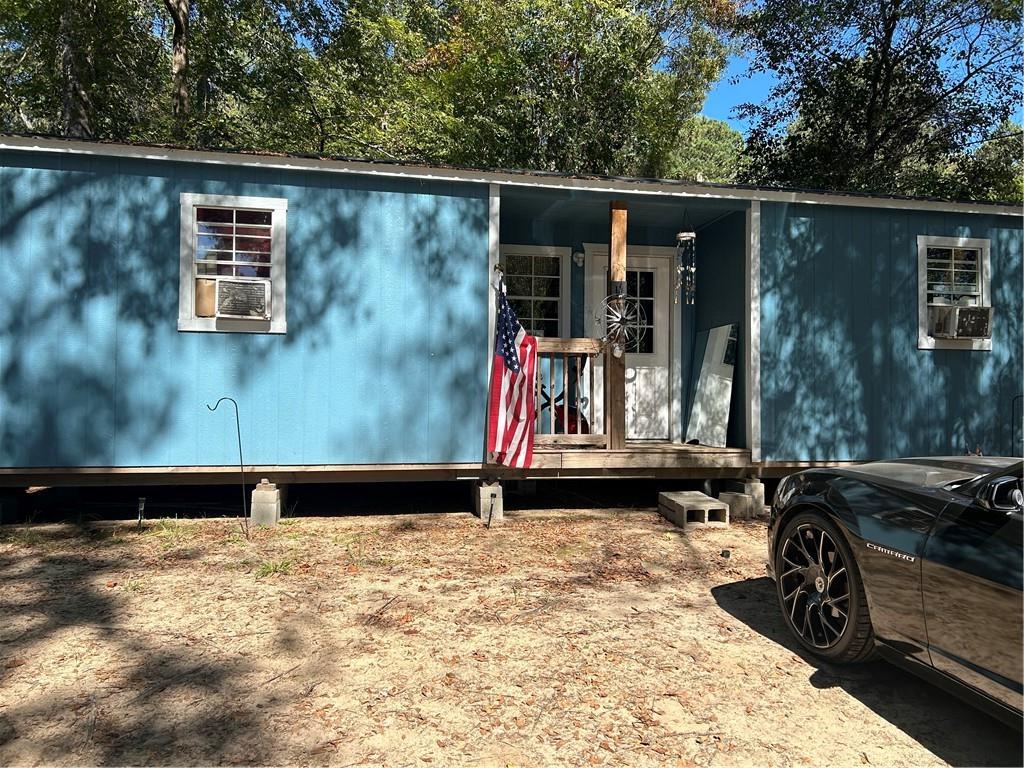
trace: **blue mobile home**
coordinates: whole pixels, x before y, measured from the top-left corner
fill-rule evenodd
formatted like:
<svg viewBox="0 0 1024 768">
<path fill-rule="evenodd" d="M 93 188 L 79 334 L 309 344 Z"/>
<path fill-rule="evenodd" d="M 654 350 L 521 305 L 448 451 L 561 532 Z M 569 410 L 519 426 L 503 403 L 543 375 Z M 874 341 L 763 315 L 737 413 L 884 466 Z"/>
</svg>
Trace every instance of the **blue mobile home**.
<svg viewBox="0 0 1024 768">
<path fill-rule="evenodd" d="M 330 159 L 197 151 L 5 136 L 0 150 L 0 484 L 165 481 L 170 474 L 195 482 L 222 480 L 238 462 L 232 413 L 205 407 L 225 395 L 238 400 L 246 465 L 278 481 L 513 476 L 750 476 L 779 474 L 794 467 L 916 454 L 1021 453 L 1021 391 L 1024 378 L 1022 211 L 1007 206 L 520 172 L 495 172 Z M 485 462 L 484 438 L 497 263 L 524 323 L 544 338 L 548 354 L 540 369 L 551 394 L 568 393 L 589 407 L 590 430 L 560 429 L 544 411 L 534 466 L 523 472 L 500 471 Z M 642 332 L 620 367 L 605 364 L 606 346 L 598 346 L 609 263 L 609 204 L 625 211 L 626 266 L 630 295 L 643 307 Z M 730 327 L 733 378 L 723 435 L 713 447 L 686 445 L 712 328 Z M 688 298 L 678 284 L 678 231 L 694 231 L 695 288 Z M 603 377 L 625 370 L 625 401 L 603 401 Z M 626 433 L 607 439 L 615 418 L 624 420 Z"/>
</svg>

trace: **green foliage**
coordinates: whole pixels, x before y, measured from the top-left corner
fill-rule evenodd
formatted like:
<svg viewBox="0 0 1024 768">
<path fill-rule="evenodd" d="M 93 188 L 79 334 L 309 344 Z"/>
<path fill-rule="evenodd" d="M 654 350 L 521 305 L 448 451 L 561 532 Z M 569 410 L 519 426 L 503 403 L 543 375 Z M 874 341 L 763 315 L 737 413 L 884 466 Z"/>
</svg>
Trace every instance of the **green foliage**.
<svg viewBox="0 0 1024 768">
<path fill-rule="evenodd" d="M 86 133 L 112 139 L 159 139 L 161 134 L 146 129 L 159 107 L 159 94 L 164 78 L 165 51 L 161 39 L 152 33 L 159 9 L 144 0 L 84 0 L 75 3 L 62 0 L 0 0 L 0 131 L 61 134 L 77 132 L 69 124 L 70 101 L 75 101 L 88 125 Z"/>
<path fill-rule="evenodd" d="M 73 135 L 105 139 L 380 158 L 583 173 L 626 174 L 985 199 L 1021 200 L 1021 144 L 1008 120 L 1021 100 L 1020 3 L 997 0 L 762 0 L 738 18 L 732 0 L 190 0 L 185 77 L 188 110 L 180 122 L 172 117 L 172 21 L 165 4 L 151 0 L 0 0 L 0 131 Z M 754 124 L 747 143 L 724 124 L 696 116 L 707 90 L 723 70 L 725 29 L 733 28 L 758 69 L 774 71 L 779 81 L 768 99 L 740 110 Z"/>
<path fill-rule="evenodd" d="M 742 135 L 721 121 L 698 116 L 684 123 L 677 145 L 671 150 L 666 177 L 717 183 L 734 183 L 740 172 L 744 143 Z"/>
<path fill-rule="evenodd" d="M 751 181 L 795 186 L 915 194 L 947 194 L 955 188 L 960 196 L 983 197 L 1006 184 L 998 179 L 1004 172 L 969 149 L 1009 117 L 1021 100 L 1020 6 L 984 0 L 766 0 L 740 21 L 739 28 L 759 70 L 772 70 L 780 80 L 765 103 L 744 105 L 741 114 L 756 121 L 748 140 L 746 178 Z M 958 174 L 965 183 L 957 186 L 950 180 Z"/>
<path fill-rule="evenodd" d="M 962 170 L 958 177 L 959 188 L 950 192 L 950 196 L 964 198 L 973 197 L 977 199 L 999 201 L 1024 202 L 1024 145 L 1022 126 L 1012 121 L 1005 121 L 996 129 L 995 134 L 960 162 Z"/>
<path fill-rule="evenodd" d="M 145 583 L 139 579 L 127 578 L 121 585 L 122 590 L 126 592 L 138 593 L 144 591 L 145 587 Z"/>
<path fill-rule="evenodd" d="M 198 530 L 195 525 L 169 519 L 162 519 L 147 525 L 146 533 L 156 537 L 165 548 L 170 549 L 192 541 L 196 537 Z"/>
<path fill-rule="evenodd" d="M 459 3 L 447 22 L 449 35 L 430 50 L 432 74 L 450 109 L 453 135 L 457 137 L 449 158 L 456 163 L 559 171 L 655 174 L 661 172 L 684 122 L 698 111 L 708 86 L 717 78 L 724 61 L 724 48 L 711 30 L 711 10 L 695 2 L 657 3 L 626 3 L 616 0 L 477 0 Z"/>
<path fill-rule="evenodd" d="M 255 573 L 255 578 L 258 580 L 274 575 L 286 575 L 291 572 L 293 565 L 292 561 L 288 559 L 283 559 L 275 561 L 266 561 L 260 564 Z"/>
<path fill-rule="evenodd" d="M 1006 121 L 984 138 L 977 141 L 975 147 L 931 163 L 907 163 L 903 170 L 904 183 L 919 194 L 934 195 L 951 199 L 969 199 L 1020 203 L 1024 198 L 1024 168 L 1021 163 L 1024 152 L 1021 126 L 1011 121 Z"/>
<path fill-rule="evenodd" d="M 169 142 L 181 138 L 194 147 L 231 147 L 583 172 L 661 174 L 668 172 L 685 127 L 723 67 L 725 50 L 719 30 L 733 17 L 728 0 L 191 0 L 186 39 L 188 110 L 181 126 L 172 119 L 171 18 L 164 4 L 145 0 L 0 0 L 0 129 L 15 132 L 70 133 L 105 139 Z"/>
<path fill-rule="evenodd" d="M 8 544 L 19 546 L 32 548 L 45 546 L 47 543 L 47 538 L 37 531 L 30 527 L 26 526 L 24 527 L 0 529 L 0 544 Z"/>
</svg>

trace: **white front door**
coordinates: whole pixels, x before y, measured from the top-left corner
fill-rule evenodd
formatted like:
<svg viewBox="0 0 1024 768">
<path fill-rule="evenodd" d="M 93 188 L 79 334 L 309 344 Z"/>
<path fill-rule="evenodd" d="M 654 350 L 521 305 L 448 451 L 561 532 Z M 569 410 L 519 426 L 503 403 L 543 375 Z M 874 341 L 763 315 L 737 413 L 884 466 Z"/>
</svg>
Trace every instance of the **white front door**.
<svg viewBox="0 0 1024 768">
<path fill-rule="evenodd" d="M 626 353 L 626 437 L 630 440 L 666 441 L 678 438 L 673 426 L 678 410 L 677 377 L 674 373 L 676 356 L 671 350 L 678 336 L 673 332 L 670 270 L 672 262 L 669 256 L 629 256 L 627 260 L 627 294 L 639 300 L 645 319 L 639 340 Z M 601 305 L 607 294 L 608 257 L 606 248 L 603 253 L 588 245 L 586 252 L 586 280 L 587 286 L 585 311 L 587 336 L 601 338 L 605 333 L 605 320 Z M 597 423 L 603 425 L 603 372 L 598 365 L 596 399 Z"/>
</svg>

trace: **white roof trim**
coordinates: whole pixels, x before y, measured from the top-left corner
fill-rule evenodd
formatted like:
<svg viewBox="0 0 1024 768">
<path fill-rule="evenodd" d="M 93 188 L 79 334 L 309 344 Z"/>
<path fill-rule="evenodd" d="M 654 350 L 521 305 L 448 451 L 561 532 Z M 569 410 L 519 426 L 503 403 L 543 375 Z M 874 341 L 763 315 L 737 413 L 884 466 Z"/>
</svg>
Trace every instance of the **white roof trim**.
<svg viewBox="0 0 1024 768">
<path fill-rule="evenodd" d="M 180 162 L 299 171 L 314 171 L 451 183 L 455 182 L 495 184 L 504 186 L 701 199 L 835 205 L 854 207 L 950 212 L 974 214 L 1024 216 L 1024 209 L 1014 206 L 871 197 L 837 194 L 757 189 L 739 189 L 646 181 L 570 178 L 498 171 L 482 171 L 368 162 L 150 147 L 109 143 L 93 143 L 36 137 L 0 136 L 0 150 L 6 150 Z"/>
</svg>

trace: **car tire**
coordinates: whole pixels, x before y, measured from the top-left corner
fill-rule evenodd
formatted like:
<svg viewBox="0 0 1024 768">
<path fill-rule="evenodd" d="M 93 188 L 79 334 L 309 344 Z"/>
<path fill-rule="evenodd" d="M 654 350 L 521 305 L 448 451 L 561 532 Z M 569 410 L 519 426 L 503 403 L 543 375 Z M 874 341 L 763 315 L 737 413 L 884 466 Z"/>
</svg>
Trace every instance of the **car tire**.
<svg viewBox="0 0 1024 768">
<path fill-rule="evenodd" d="M 773 556 L 776 578 L 776 590 L 787 628 L 805 650 L 829 662 L 842 664 L 866 661 L 874 655 L 874 636 L 862 580 L 854 557 L 845 537 L 835 524 L 824 515 L 814 512 L 800 512 L 787 522 L 778 538 Z M 836 599 L 845 587 L 848 596 L 845 601 Z M 843 613 L 846 622 L 839 628 Z M 801 573 L 797 566 L 806 565 Z"/>
</svg>

